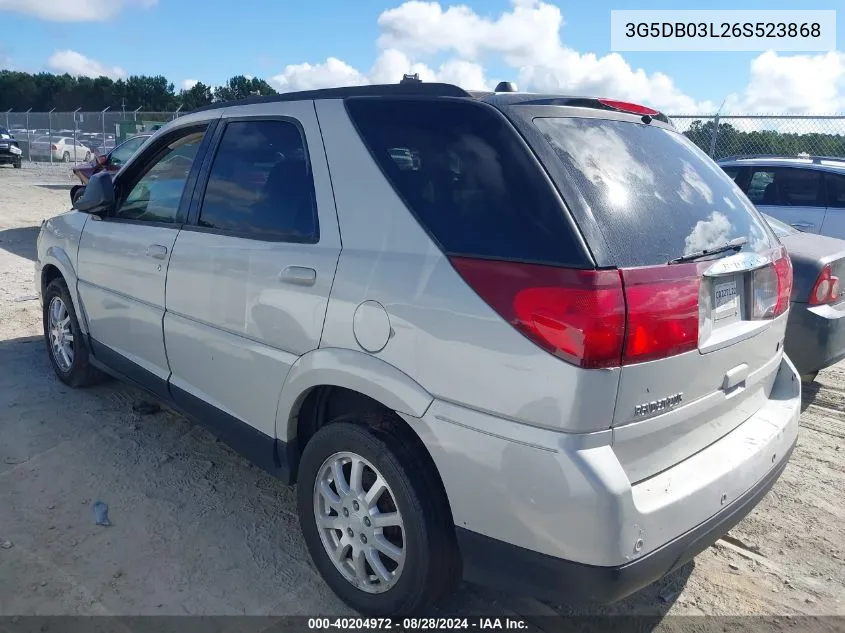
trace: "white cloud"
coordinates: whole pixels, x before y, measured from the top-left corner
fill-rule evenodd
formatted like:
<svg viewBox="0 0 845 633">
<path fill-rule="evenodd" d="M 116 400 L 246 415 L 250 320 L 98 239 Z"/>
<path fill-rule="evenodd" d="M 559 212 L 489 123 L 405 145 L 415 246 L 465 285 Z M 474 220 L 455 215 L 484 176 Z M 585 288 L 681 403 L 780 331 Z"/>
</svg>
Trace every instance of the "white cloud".
<svg viewBox="0 0 845 633">
<path fill-rule="evenodd" d="M 381 14 L 379 24 L 382 31 L 378 41 L 380 45 L 423 54 L 453 53 L 464 59 L 476 61 L 495 56 L 516 70 L 516 82 L 521 88 L 535 91 L 563 92 L 576 95 L 610 96 L 644 102 L 665 110 L 701 111 L 714 109 L 711 102 L 699 103 L 676 87 L 671 78 L 662 73 L 649 74 L 641 69 L 634 69 L 617 53 L 599 57 L 591 53 L 581 53 L 565 46 L 561 40 L 560 32 L 564 22 L 559 7 L 536 0 L 514 0 L 511 9 L 492 19 L 480 16 L 464 5 L 443 9 L 438 3 L 412 0 Z"/>
<path fill-rule="evenodd" d="M 181 84 L 181 88 L 184 90 L 189 90 L 199 83 L 199 80 L 193 79 L 184 79 Z"/>
<path fill-rule="evenodd" d="M 33 16 L 40 19 L 59 22 L 80 22 L 109 20 L 126 8 L 131 7 L 149 8 L 157 4 L 159 0 L 0 0 L 0 11 L 16 12 Z"/>
<path fill-rule="evenodd" d="M 795 55 L 785 56 L 769 51 L 752 60 L 750 81 L 742 93 L 730 95 L 726 100 L 724 112 L 783 113 L 821 114 L 845 110 L 845 53 L 835 52 L 813 55 Z"/>
<path fill-rule="evenodd" d="M 565 23 L 559 7 L 541 0 L 511 0 L 510 8 L 496 16 L 483 16 L 464 5 L 447 6 L 434 1 L 410 0 L 384 12 L 377 18 L 380 32 L 377 43 L 381 51 L 372 68 L 361 70 L 333 56 L 322 63 L 301 63 L 288 66 L 269 81 L 278 89 L 285 91 L 373 83 L 396 83 L 403 73 L 418 73 L 423 81 L 444 81 L 472 89 L 492 87 L 485 75 L 484 65 L 492 60 L 512 68 L 511 76 L 502 79 L 515 80 L 521 90 L 610 97 L 644 103 L 675 114 L 700 114 L 716 112 L 724 95 L 714 95 L 713 100 L 699 100 L 683 92 L 669 75 L 633 67 L 618 52 L 602 56 L 569 48 L 560 37 Z M 845 53 L 836 52 L 814 55 L 781 55 L 767 51 L 751 62 L 749 83 L 741 92 L 726 96 L 723 112 L 766 112 L 817 113 L 845 111 Z M 450 60 L 434 68 L 431 58 Z"/>
<path fill-rule="evenodd" d="M 540 92 L 549 91 L 580 95 L 599 95 L 639 101 L 667 110 L 694 112 L 715 109 L 711 102 L 699 102 L 681 92 L 667 75 L 632 68 L 618 53 L 599 57 L 591 53 L 583 54 L 566 47 L 561 40 L 560 31 L 564 23 L 559 7 L 537 0 L 513 0 L 511 8 L 495 18 L 482 17 L 467 6 L 442 7 L 439 3 L 411 0 L 381 14 L 378 20 L 380 31 L 378 42 L 382 52 L 369 72 L 363 72 L 336 58 L 314 65 L 306 63 L 288 66 L 272 80 L 278 89 L 287 90 L 373 83 L 396 83 L 403 73 L 419 73 L 422 80 L 455 83 L 467 89 L 489 89 L 492 85 L 485 76 L 483 63 L 490 58 L 500 59 L 514 69 L 513 78 L 521 89 Z M 428 57 L 445 55 L 451 58 L 436 68 L 424 63 Z"/>
<path fill-rule="evenodd" d="M 58 73 L 67 73 L 73 76 L 85 76 L 94 78 L 104 76 L 114 79 L 118 79 L 126 76 L 127 74 L 125 70 L 119 67 L 110 67 L 89 58 L 73 50 L 56 51 L 48 60 L 48 64 L 51 69 Z"/>
<path fill-rule="evenodd" d="M 382 52 L 369 72 L 363 73 L 346 63 L 332 56 L 323 63 L 313 65 L 308 63 L 289 65 L 279 74 L 269 79 L 272 86 L 283 92 L 343 86 L 349 86 L 385 83 L 396 83 L 405 74 L 418 74 L 421 80 L 429 82 L 437 81 L 456 84 L 468 89 L 484 89 L 488 87 L 481 65 L 458 59 L 449 60 L 435 69 L 411 59 L 404 53 L 394 48 Z"/>
<path fill-rule="evenodd" d="M 369 83 L 368 79 L 351 66 L 334 57 L 330 57 L 323 63 L 314 65 L 307 63 L 289 65 L 279 74 L 270 79 L 270 83 L 277 89 L 284 92 L 306 90 L 344 85 L 363 85 Z"/>
</svg>

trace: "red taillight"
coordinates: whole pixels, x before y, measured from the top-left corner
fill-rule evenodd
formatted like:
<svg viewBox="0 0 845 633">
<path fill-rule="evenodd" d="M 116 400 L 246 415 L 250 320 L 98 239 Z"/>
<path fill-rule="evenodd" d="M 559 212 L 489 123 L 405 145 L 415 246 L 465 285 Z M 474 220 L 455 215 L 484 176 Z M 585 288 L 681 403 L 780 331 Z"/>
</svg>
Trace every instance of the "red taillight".
<svg viewBox="0 0 845 633">
<path fill-rule="evenodd" d="M 809 305 L 821 305 L 834 302 L 840 298 L 840 283 L 838 277 L 833 276 L 830 265 L 825 266 L 817 279 L 810 294 L 808 301 Z"/>
<path fill-rule="evenodd" d="M 53 144 L 51 146 L 51 150 L 55 151 L 59 150 L 58 149 L 57 145 Z"/>
<path fill-rule="evenodd" d="M 627 323 L 622 364 L 628 364 L 663 358 L 695 349 L 698 345 L 699 323 L 699 299 L 700 279 L 697 263 L 659 266 L 621 270 L 627 306 Z"/>
<path fill-rule="evenodd" d="M 699 309 L 698 304 L 700 279 L 697 264 L 688 264 L 616 270 L 579 270 L 528 264 L 460 258 L 452 258 L 452 264 L 468 284 L 501 316 L 534 342 L 563 359 L 584 368 L 610 367 L 646 361 L 682 353 L 696 348 L 698 344 Z"/>
<path fill-rule="evenodd" d="M 651 108 L 637 104 L 617 100 L 605 99 L 597 99 L 598 102 L 604 105 L 623 112 L 640 115 L 653 116 L 660 114 L 660 112 Z"/>
<path fill-rule="evenodd" d="M 619 271 L 577 270 L 538 265 L 462 258 L 452 258 L 452 263 L 463 278 L 496 312 L 534 342 L 563 359 L 584 368 L 596 368 L 620 365 L 624 334 L 625 310 L 624 296 Z"/>
</svg>

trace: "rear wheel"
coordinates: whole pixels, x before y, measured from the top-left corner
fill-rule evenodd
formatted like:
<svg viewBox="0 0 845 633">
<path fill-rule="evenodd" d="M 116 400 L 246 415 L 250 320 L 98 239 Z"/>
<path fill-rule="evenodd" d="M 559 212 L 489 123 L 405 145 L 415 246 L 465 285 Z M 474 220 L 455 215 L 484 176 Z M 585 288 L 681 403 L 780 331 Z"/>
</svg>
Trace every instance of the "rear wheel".
<svg viewBox="0 0 845 633">
<path fill-rule="evenodd" d="M 20 169 L 22 166 L 21 160 L 19 159 L 13 163 L 13 167 L 16 169 Z"/>
<path fill-rule="evenodd" d="M 91 152 L 89 151 L 87 151 L 85 155 L 84 160 L 85 162 L 89 162 L 91 159 Z"/>
<path fill-rule="evenodd" d="M 375 615 L 401 615 L 414 612 L 434 601 L 458 581 L 458 554 L 447 503 L 437 479 L 408 443 L 400 441 L 396 436 L 359 424 L 340 422 L 321 428 L 309 441 L 303 453 L 299 471 L 298 508 L 303 534 L 311 556 L 326 582 L 341 599 L 361 613 Z"/>
<path fill-rule="evenodd" d="M 88 349 L 81 331 L 65 281 L 59 278 L 54 280 L 48 285 L 44 295 L 43 324 L 45 340 L 53 369 L 61 381 L 73 387 L 83 387 L 98 383 L 104 378 L 104 374 L 90 364 Z"/>
<path fill-rule="evenodd" d="M 67 163 L 70 162 L 70 153 L 68 152 L 64 152 L 62 158 L 63 162 Z"/>
<path fill-rule="evenodd" d="M 72 205 L 75 205 L 77 200 L 80 198 L 84 191 L 84 185 L 75 185 L 72 189 L 70 194 Z"/>
</svg>

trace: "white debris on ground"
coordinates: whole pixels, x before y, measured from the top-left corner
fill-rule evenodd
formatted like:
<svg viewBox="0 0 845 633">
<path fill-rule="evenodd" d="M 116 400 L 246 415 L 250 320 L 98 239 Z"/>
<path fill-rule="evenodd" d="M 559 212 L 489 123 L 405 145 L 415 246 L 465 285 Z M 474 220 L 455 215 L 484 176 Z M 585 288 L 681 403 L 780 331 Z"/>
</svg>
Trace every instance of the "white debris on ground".
<svg viewBox="0 0 845 633">
<path fill-rule="evenodd" d="M 71 179 L 67 165 L 24 165 L 24 169 L 0 168 L 0 615 L 107 614 L 272 614 L 277 615 L 350 614 L 347 608 L 330 592 L 313 567 L 300 536 L 293 491 L 246 462 L 202 429 L 166 409 L 145 413 L 135 405 L 150 397 L 116 381 L 87 390 L 70 390 L 53 376 L 42 337 L 42 315 L 32 287 L 35 240 L 42 219 L 68 210 Z M 440 608 L 440 613 L 537 616 L 562 613 L 762 615 L 845 614 L 845 406 L 845 365 L 821 372 L 816 385 L 806 388 L 799 443 L 784 474 L 757 509 L 720 542 L 673 575 L 613 606 L 588 608 L 551 605 L 465 585 Z M 101 499 L 108 504 L 111 527 L 103 529 L 92 521 L 92 504 Z M 670 630 L 695 630 L 695 620 L 665 620 Z"/>
</svg>

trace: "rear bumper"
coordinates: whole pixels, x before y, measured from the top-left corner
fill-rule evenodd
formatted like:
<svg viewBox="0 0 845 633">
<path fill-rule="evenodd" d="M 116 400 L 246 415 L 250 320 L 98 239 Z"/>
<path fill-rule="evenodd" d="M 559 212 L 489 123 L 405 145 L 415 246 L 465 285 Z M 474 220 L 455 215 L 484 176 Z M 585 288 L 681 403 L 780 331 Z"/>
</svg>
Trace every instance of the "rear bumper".
<svg viewBox="0 0 845 633">
<path fill-rule="evenodd" d="M 710 445 L 648 479 L 632 483 L 614 451 L 612 431 L 583 434 L 568 434 L 518 424 L 435 400 L 422 418 L 406 418 L 424 441 L 440 473 L 450 503 L 464 561 L 466 579 L 564 601 L 615 601 L 645 586 L 688 561 L 719 538 L 752 509 L 781 474 L 797 439 L 801 397 L 800 379 L 792 363 L 784 356 L 780 361 L 768 399 L 747 420 Z"/>
<path fill-rule="evenodd" d="M 748 514 L 770 490 L 785 468 L 794 444 L 777 464 L 753 487 L 720 512 L 680 536 L 633 562 L 616 566 L 596 566 L 564 560 L 513 545 L 461 528 L 456 531 L 464 565 L 464 576 L 467 580 L 509 591 L 555 601 L 612 603 L 645 587 L 687 563 L 725 534 Z"/>
<path fill-rule="evenodd" d="M 835 306 L 824 305 L 811 307 L 801 303 L 793 303 L 790 309 L 784 346 L 785 351 L 801 375 L 814 373 L 845 358 L 845 301 Z"/>
</svg>

